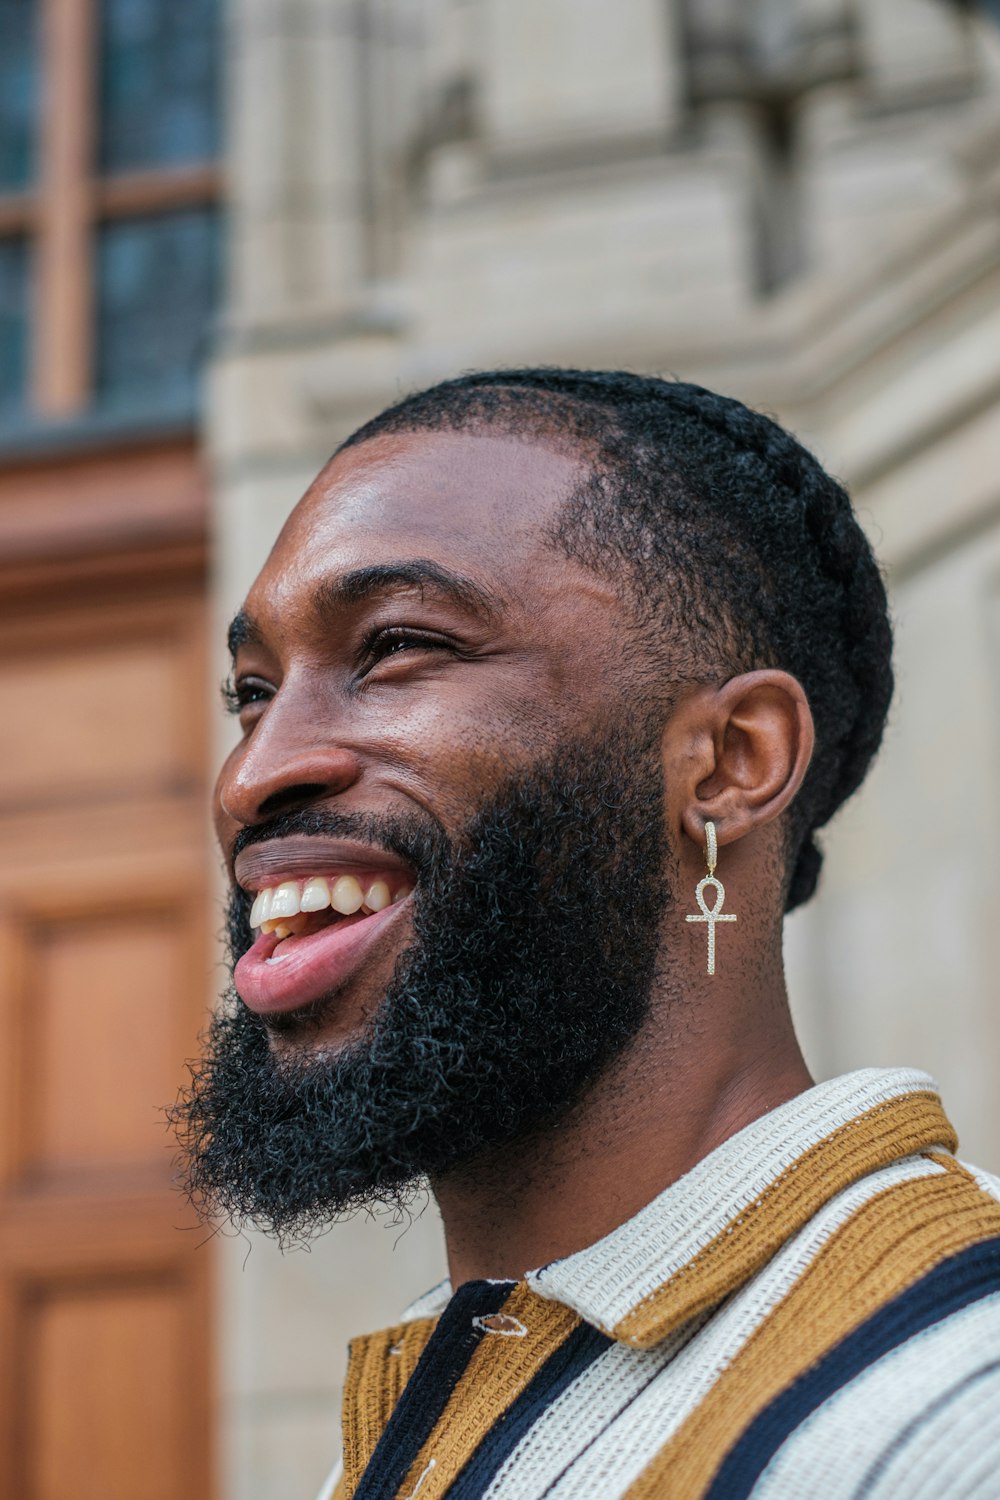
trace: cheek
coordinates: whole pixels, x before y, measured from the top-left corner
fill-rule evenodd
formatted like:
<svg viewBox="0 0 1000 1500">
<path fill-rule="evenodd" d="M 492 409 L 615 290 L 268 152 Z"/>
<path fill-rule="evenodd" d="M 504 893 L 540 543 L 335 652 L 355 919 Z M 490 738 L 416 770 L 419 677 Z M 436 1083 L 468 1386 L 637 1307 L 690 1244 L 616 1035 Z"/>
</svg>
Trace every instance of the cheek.
<svg viewBox="0 0 1000 1500">
<path fill-rule="evenodd" d="M 543 661 L 531 656 L 513 656 L 506 661 L 495 658 L 458 668 L 455 672 L 413 683 L 364 705 L 358 720 L 359 735 L 368 750 L 380 758 L 459 784 L 485 775 L 492 780 L 503 776 L 505 768 L 515 770 L 561 743 L 587 732 L 589 719 L 564 684 L 554 685 Z"/>
<path fill-rule="evenodd" d="M 450 735 L 437 737 L 433 740 L 405 738 L 387 743 L 384 748 L 391 775 L 401 791 L 433 816 L 450 836 L 461 831 L 474 813 L 506 784 L 521 777 L 554 749 L 558 735 L 507 723 L 492 725 L 452 722 Z"/>
</svg>

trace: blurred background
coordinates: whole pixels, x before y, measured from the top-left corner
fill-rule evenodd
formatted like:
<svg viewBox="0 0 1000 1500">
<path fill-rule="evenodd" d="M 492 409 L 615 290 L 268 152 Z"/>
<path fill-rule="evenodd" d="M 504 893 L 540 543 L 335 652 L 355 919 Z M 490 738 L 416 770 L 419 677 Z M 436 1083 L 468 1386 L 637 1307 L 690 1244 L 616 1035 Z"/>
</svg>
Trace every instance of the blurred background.
<svg viewBox="0 0 1000 1500">
<path fill-rule="evenodd" d="M 886 748 L 866 788 L 829 831 L 822 895 L 789 924 L 788 959 L 795 1012 L 817 1077 L 870 1063 L 922 1065 L 939 1078 L 968 1156 L 1000 1170 L 1000 414 L 1000 4 L 915 0 L 115 0 L 0 0 L 0 1273 L 0 1495 L 28 1500 L 310 1500 L 336 1453 L 345 1339 L 394 1316 L 443 1272 L 434 1208 L 409 1226 L 361 1219 L 284 1258 L 264 1239 L 199 1231 L 173 1192 L 162 1113 L 219 988 L 220 879 L 204 813 L 214 766 L 230 733 L 215 704 L 223 628 L 294 502 L 342 435 L 401 392 L 472 366 L 545 361 L 675 372 L 778 414 L 847 482 L 889 573 L 897 624 L 899 689 Z"/>
</svg>

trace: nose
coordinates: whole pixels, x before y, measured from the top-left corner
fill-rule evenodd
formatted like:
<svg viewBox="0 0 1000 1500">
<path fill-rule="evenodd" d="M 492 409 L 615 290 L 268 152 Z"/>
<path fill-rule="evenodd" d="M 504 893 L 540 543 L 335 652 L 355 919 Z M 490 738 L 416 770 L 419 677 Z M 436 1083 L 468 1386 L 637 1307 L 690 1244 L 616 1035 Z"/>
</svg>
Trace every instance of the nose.
<svg viewBox="0 0 1000 1500">
<path fill-rule="evenodd" d="M 285 717 L 280 721 L 268 714 L 246 745 L 236 750 L 224 767 L 218 786 L 218 804 L 224 816 L 244 827 L 348 790 L 360 777 L 361 764 L 356 752 L 338 743 L 333 736 L 324 740 L 321 727 L 310 721 L 297 727 Z"/>
</svg>

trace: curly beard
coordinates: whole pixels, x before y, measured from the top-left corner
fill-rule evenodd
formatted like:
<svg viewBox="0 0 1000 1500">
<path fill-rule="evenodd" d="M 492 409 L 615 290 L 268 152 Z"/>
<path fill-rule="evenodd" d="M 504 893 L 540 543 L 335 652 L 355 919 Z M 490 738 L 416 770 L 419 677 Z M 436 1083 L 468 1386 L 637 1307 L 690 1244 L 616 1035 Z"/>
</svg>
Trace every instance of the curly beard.
<svg viewBox="0 0 1000 1500">
<path fill-rule="evenodd" d="M 292 831 L 360 835 L 405 855 L 420 877 L 414 898 L 414 937 L 362 1039 L 334 1053 L 277 1061 L 269 1047 L 267 1027 L 229 991 L 208 1030 L 204 1055 L 170 1114 L 182 1149 L 182 1183 L 203 1215 L 262 1227 L 284 1241 L 305 1238 L 360 1207 L 403 1203 L 424 1178 L 437 1179 L 495 1150 L 536 1137 L 568 1114 L 595 1081 L 638 1035 L 647 1016 L 663 915 L 670 903 L 662 776 L 655 746 L 617 733 L 565 748 L 508 782 L 479 807 L 456 840 L 423 817 L 407 821 L 305 810 L 253 831 L 254 839 Z M 248 897 L 236 889 L 230 907 L 231 961 L 249 946 Z"/>
</svg>

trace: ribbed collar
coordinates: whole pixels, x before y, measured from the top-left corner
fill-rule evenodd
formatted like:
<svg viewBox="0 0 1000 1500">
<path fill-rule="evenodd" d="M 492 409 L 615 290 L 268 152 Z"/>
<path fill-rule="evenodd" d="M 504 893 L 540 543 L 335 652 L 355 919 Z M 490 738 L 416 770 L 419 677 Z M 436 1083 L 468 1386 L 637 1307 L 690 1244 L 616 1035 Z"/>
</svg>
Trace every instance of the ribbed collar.
<svg viewBox="0 0 1000 1500">
<path fill-rule="evenodd" d="M 924 1073 L 903 1069 L 865 1069 L 818 1085 L 757 1119 L 726 1140 L 625 1223 L 588 1248 L 528 1274 L 527 1282 L 540 1296 L 571 1306 L 587 1321 L 616 1338 L 640 1348 L 650 1347 L 687 1319 L 720 1301 L 755 1274 L 826 1202 L 860 1178 L 892 1162 L 931 1148 L 954 1150 L 958 1140 L 943 1110 L 934 1081 Z"/>
<path fill-rule="evenodd" d="M 954 1151 L 958 1141 L 941 1105 L 936 1083 L 925 1073 L 906 1069 L 864 1069 L 820 1084 L 757 1119 L 726 1140 L 625 1223 L 588 1248 L 527 1274 L 524 1281 L 540 1297 L 572 1307 L 587 1322 L 633 1347 L 650 1348 L 685 1321 L 712 1306 L 750 1279 L 823 1205 L 859 1179 L 895 1161 L 932 1149 Z M 452 1295 L 445 1280 L 406 1310 L 405 1320 L 438 1316 Z"/>
</svg>

